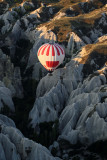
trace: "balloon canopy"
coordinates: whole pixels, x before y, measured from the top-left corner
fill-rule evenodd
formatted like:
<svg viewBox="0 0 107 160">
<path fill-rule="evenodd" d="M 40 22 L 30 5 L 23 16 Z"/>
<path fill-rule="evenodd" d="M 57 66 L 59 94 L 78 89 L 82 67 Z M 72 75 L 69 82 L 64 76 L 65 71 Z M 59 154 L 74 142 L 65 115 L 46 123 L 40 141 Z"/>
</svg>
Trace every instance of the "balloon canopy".
<svg viewBox="0 0 107 160">
<path fill-rule="evenodd" d="M 37 54 L 38 56 L 38 58 L 40 62 L 48 71 L 52 71 L 54 70 L 63 62 L 65 55 L 64 49 L 60 45 L 55 43 L 53 44 L 45 43 L 47 44 L 43 44 L 39 49 Z"/>
</svg>

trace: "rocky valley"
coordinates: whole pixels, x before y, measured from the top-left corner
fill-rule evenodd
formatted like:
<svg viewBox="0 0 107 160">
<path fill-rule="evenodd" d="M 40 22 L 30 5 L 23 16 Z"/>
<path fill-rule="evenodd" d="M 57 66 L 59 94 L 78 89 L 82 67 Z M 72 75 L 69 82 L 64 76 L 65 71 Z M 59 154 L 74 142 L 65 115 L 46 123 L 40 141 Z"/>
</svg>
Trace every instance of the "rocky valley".
<svg viewBox="0 0 107 160">
<path fill-rule="evenodd" d="M 0 0 L 0 160 L 107 160 L 107 154 L 106 150 L 107 146 L 107 0 L 25 0 Z M 39 62 L 37 55 L 38 50 L 42 44 L 53 42 L 60 44 L 65 49 L 65 58 L 62 64 L 50 75 L 46 69 Z"/>
</svg>

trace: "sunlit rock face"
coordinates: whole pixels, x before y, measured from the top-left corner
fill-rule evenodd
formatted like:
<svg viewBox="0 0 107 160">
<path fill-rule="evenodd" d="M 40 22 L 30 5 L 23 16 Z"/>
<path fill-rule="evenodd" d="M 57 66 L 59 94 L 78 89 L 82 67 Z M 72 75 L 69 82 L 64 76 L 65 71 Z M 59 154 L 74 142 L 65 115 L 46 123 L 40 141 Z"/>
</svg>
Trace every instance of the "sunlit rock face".
<svg viewBox="0 0 107 160">
<path fill-rule="evenodd" d="M 79 155 L 83 146 L 87 147 L 100 141 L 103 143 L 107 141 L 107 70 L 107 4 L 106 0 L 81 0 L 78 2 L 61 0 L 50 4 L 36 4 L 35 1 L 29 2 L 15 3 L 11 1 L 4 0 L 0 5 L 0 85 L 0 160 L 51 160 L 66 159 L 68 160 L 75 159 L 73 150 L 80 148 Z M 63 64 L 50 75 L 38 60 L 37 53 L 40 46 L 45 43 L 57 42 L 65 49 L 65 58 Z M 35 142 L 36 140 L 43 144 L 40 139 L 49 141 L 51 154 L 48 149 Z M 20 132 L 28 132 L 27 135 L 34 140 L 30 140 Z M 16 124 L 9 118 L 1 114 L 5 114 L 15 119 Z M 54 132 L 48 132 L 48 127 Z M 54 127 L 57 120 L 57 128 Z M 20 131 L 16 128 L 20 128 L 23 130 Z M 20 122 L 23 121 L 21 124 L 16 121 Z"/>
<path fill-rule="evenodd" d="M 77 36 L 78 35 L 73 32 L 69 35 L 69 36 L 70 36 L 67 47 L 67 53 L 71 54 L 73 57 L 73 51 L 76 50 L 77 51 L 81 49 L 83 45 L 84 47 L 85 44 L 81 38 Z"/>
<path fill-rule="evenodd" d="M 107 40 L 107 34 L 105 34 L 105 35 L 98 38 L 97 42 L 103 42 Z"/>
<path fill-rule="evenodd" d="M 41 160 L 45 159 L 54 160 L 60 160 L 60 158 L 56 158 L 52 156 L 48 149 L 37 143 L 32 141 L 27 138 L 25 138 L 21 132 L 16 128 L 14 122 L 10 119 L 7 117 L 3 115 L 0 115 L 0 152 L 0 158 L 3 160 L 19 160 L 24 159 L 29 160 L 27 159 L 33 160 L 37 160 L 35 159 Z"/>
</svg>

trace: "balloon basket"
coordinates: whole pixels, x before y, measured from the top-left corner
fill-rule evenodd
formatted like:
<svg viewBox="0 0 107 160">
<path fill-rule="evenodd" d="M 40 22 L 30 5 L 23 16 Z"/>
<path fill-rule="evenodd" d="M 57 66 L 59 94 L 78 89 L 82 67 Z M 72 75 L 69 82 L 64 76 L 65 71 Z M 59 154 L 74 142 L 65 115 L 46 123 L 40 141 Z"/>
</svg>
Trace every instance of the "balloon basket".
<svg viewBox="0 0 107 160">
<path fill-rule="evenodd" d="M 48 71 L 48 75 L 50 76 L 54 75 L 52 73 L 52 71 Z"/>
</svg>

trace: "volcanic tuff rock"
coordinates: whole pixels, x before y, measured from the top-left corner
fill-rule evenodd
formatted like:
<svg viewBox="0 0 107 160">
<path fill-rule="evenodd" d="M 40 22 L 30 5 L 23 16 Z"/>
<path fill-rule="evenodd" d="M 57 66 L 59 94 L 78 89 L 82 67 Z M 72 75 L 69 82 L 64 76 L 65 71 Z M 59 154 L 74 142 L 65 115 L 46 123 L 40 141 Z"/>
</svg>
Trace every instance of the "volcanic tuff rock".
<svg viewBox="0 0 107 160">
<path fill-rule="evenodd" d="M 97 114 L 97 108 L 98 108 L 103 105 L 104 107 L 106 104 L 106 94 L 107 96 L 106 87 L 106 82 L 107 72 L 106 74 L 107 69 L 106 67 L 97 73 L 95 75 L 93 74 L 83 81 L 83 79 L 80 75 L 80 66 L 82 65 L 78 65 L 77 70 L 75 65 L 75 67 L 69 65 L 69 66 L 66 67 L 67 69 L 62 69 L 65 70 L 66 76 L 64 74 L 64 70 L 62 75 L 63 79 L 63 85 L 66 86 L 66 92 L 70 93 L 70 95 L 68 99 L 66 99 L 66 106 L 61 115 L 59 121 L 60 119 L 60 131 L 61 135 L 60 138 L 65 138 L 73 143 L 77 143 L 78 139 L 81 143 L 86 143 L 86 137 L 87 139 L 87 143 L 90 143 L 89 144 L 101 139 L 106 139 L 106 128 L 104 127 L 104 131 L 103 129 L 98 131 L 96 127 L 96 132 L 92 130 L 92 134 L 91 131 L 89 136 L 89 132 L 87 129 L 89 129 L 90 128 L 86 125 L 91 125 L 92 128 L 91 121 L 94 123 L 93 117 L 99 125 L 100 121 L 100 115 L 104 113 L 100 113 L 100 110 Z M 51 93 L 53 89 L 52 87 L 56 85 L 55 89 L 57 94 L 57 86 L 58 81 L 59 80 L 55 81 L 54 80 L 55 75 L 58 75 L 56 71 L 55 71 L 52 76 L 48 76 L 42 79 L 37 89 L 37 97 L 39 97 L 35 103 L 33 110 L 30 113 L 30 118 L 32 118 L 32 122 L 33 126 L 37 123 L 39 123 L 37 116 L 39 113 L 41 107 L 44 106 L 44 110 L 43 111 L 49 106 L 49 101 L 55 103 L 52 100 L 50 101 L 50 95 L 49 99 L 47 98 Z M 78 136 L 75 141 L 73 137 L 72 139 L 73 133 Z M 103 127 L 103 121 L 105 125 L 106 123 L 104 119 L 102 122 L 102 118 L 101 120 L 101 126 Z M 49 121 L 45 115 L 46 119 L 46 120 L 43 121 Z M 44 116 L 41 116 L 41 120 L 42 122 L 42 120 Z M 97 119 L 95 118 L 99 118 L 99 123 L 98 123 Z M 104 109 L 105 117 L 106 119 L 106 114 Z M 67 68 L 72 68 L 72 73 L 70 69 Z M 53 116 L 50 116 L 50 122 L 52 117 Z M 81 72 L 83 68 L 84 67 L 81 67 Z M 40 112 L 40 116 L 43 113 L 41 112 Z M 51 112 L 47 113 L 51 115 Z M 71 139 L 68 138 L 70 135 Z M 101 72 L 101 74 L 97 74 L 100 72 Z M 67 89 L 67 87 L 68 83 L 69 85 Z M 41 103 L 43 105 L 40 105 L 40 101 Z M 97 135 L 97 134 L 98 132 L 101 132 Z M 45 79 L 48 78 L 48 81 Z M 97 124 L 94 125 L 97 127 Z M 70 86 L 70 82 L 71 80 L 71 84 Z M 59 97 L 58 93 L 57 97 Z M 102 137 L 100 136 L 98 135 L 102 135 Z M 84 134 L 80 133 L 83 132 Z M 59 100 L 63 99 L 60 97 L 62 99 L 59 99 Z M 60 75 L 59 78 L 60 80 Z M 78 80 L 77 78 L 78 75 Z M 52 103 L 51 106 L 52 108 Z M 36 120 L 34 119 L 37 118 Z M 68 69 L 68 73 L 67 72 Z M 53 95 L 52 98 L 53 99 Z M 79 134 L 75 134 L 75 133 Z"/>
<path fill-rule="evenodd" d="M 59 81 L 56 86 L 57 87 L 54 87 L 46 94 L 44 96 L 37 99 L 36 100 L 32 110 L 31 111 L 29 115 L 29 118 L 32 119 L 31 123 L 33 128 L 35 128 L 36 125 L 41 123 L 44 122 L 54 121 L 58 119 L 58 113 L 60 113 L 63 108 L 64 105 L 68 97 L 67 91 L 66 90 L 63 84 L 62 85 L 60 81 Z"/>
<path fill-rule="evenodd" d="M 76 34 L 73 32 L 69 35 L 70 37 L 68 41 L 67 49 L 66 53 L 68 53 L 72 55 L 73 56 L 75 55 L 72 54 L 74 50 L 79 51 L 77 50 L 81 49 L 81 47 L 85 45 L 85 44 L 81 38 L 76 35 L 78 34 Z"/>
<path fill-rule="evenodd" d="M 106 131 L 107 122 L 106 121 L 106 110 L 105 106 L 107 105 L 106 103 L 107 89 L 106 81 L 107 82 L 106 78 L 104 74 L 100 74 L 102 75 L 93 75 L 93 77 L 89 76 L 87 79 L 83 81 L 83 84 L 79 85 L 76 90 L 72 91 L 68 100 L 67 105 L 63 111 L 60 117 L 60 127 L 59 125 L 61 136 L 58 137 L 61 138 L 68 140 L 69 141 L 71 142 L 69 143 L 75 144 L 79 141 L 80 142 L 89 145 L 89 144 L 99 140 L 103 140 L 107 138 Z M 105 73 L 107 70 L 107 68 L 105 68 Z M 90 129 L 91 127 L 91 131 Z"/>
<path fill-rule="evenodd" d="M 79 147 L 81 153 L 81 147 L 87 147 L 96 143 L 106 143 L 107 139 L 107 68 L 107 4 L 106 0 L 62 0 L 52 3 L 40 4 L 38 1 L 37 5 L 34 0 L 24 1 L 21 0 L 16 3 L 13 1 L 4 0 L 0 5 L 4 8 L 0 9 L 0 81 L 0 109 L 3 113 L 7 112 L 7 106 L 11 111 L 15 111 L 13 116 L 9 111 L 8 115 L 15 119 L 17 129 L 14 122 L 4 115 L 0 115 L 0 151 L 1 149 L 0 159 L 6 160 L 10 159 L 43 160 L 48 159 L 53 160 L 57 160 L 56 156 L 60 157 L 63 159 L 73 159 Z M 65 51 L 65 59 L 63 64 L 50 75 L 47 72 L 39 62 L 37 56 L 37 51 L 41 45 L 52 41 L 56 42 L 63 46 Z M 51 147 L 49 147 L 54 157 L 51 154 L 45 147 L 33 141 L 34 140 L 39 141 L 40 143 Z M 25 138 L 17 128 L 22 129 L 24 133 L 32 139 Z M 51 130 L 48 132 L 46 127 Z M 89 159 L 85 156 L 83 159 Z M 30 121 L 28 125 L 28 117 Z M 55 123 L 57 123 L 57 127 L 55 127 Z M 45 142 L 41 143 L 41 139 Z"/>
<path fill-rule="evenodd" d="M 8 106 L 11 111 L 15 111 L 14 105 L 12 99 L 12 94 L 10 90 L 5 86 L 3 82 L 0 81 L 0 110 L 1 110 L 6 106 L 7 108 Z"/>
<path fill-rule="evenodd" d="M 56 158 L 52 156 L 48 149 L 47 149 L 41 145 L 36 143 L 29 139 L 24 137 L 22 133 L 16 128 L 14 122 L 10 119 L 7 117 L 3 115 L 0 115 L 0 152 L 0 159 L 5 160 L 19 160 L 24 159 L 29 160 L 48 160 L 46 159 L 53 160 L 59 160 L 61 159 L 56 157 Z"/>
<path fill-rule="evenodd" d="M 15 69 L 13 64 L 12 64 L 9 56 L 4 54 L 1 49 L 0 52 L 0 79 L 3 83 L 4 81 L 5 86 L 11 90 L 12 94 L 12 96 L 14 96 L 22 98 L 23 96 L 23 89 L 21 81 L 20 69 L 19 67 L 15 67 Z"/>
</svg>

